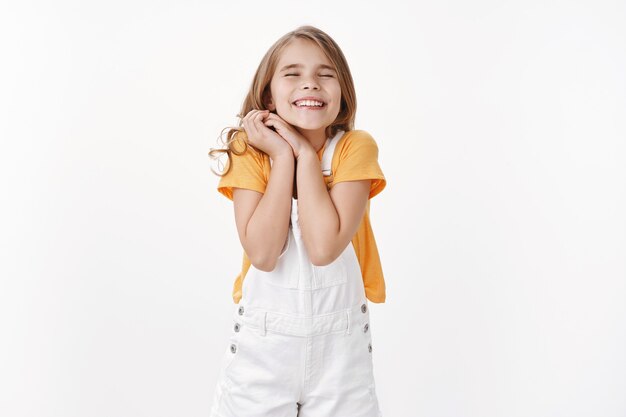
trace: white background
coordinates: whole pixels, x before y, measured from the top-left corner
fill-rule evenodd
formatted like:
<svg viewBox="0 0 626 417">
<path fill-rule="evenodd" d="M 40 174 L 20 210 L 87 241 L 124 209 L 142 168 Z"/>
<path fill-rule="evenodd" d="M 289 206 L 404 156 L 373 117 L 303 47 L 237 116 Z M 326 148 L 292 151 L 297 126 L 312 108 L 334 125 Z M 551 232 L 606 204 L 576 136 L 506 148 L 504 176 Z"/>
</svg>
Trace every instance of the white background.
<svg viewBox="0 0 626 417">
<path fill-rule="evenodd" d="M 350 64 L 358 97 L 356 128 L 368 131 L 376 139 L 388 187 L 371 202 L 371 216 L 387 284 L 387 303 L 370 305 L 375 377 L 383 416 L 476 417 L 626 417 L 626 25 L 626 5 L 620 1 L 539 1 L 357 2 L 203 2 L 197 1 L 5 2 L 0 11 L 1 200 L 0 303 L 0 416 L 73 417 L 208 416 L 221 355 L 226 349 L 233 307 L 231 291 L 242 257 L 230 201 L 218 194 L 207 154 L 224 126 L 237 123 L 236 115 L 262 56 L 275 40 L 300 25 L 312 24 L 329 33 L 340 45 Z"/>
</svg>

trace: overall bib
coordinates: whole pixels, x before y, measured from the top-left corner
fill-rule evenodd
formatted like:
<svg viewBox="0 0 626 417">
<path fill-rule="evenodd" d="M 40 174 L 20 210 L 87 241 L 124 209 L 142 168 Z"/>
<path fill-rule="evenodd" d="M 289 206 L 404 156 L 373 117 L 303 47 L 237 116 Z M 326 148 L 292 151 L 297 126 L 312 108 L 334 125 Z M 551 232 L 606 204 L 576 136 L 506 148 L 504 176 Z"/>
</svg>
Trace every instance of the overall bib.
<svg viewBox="0 0 626 417">
<path fill-rule="evenodd" d="M 358 260 L 351 241 L 337 259 L 325 266 L 314 266 L 307 255 L 298 221 L 297 199 L 292 198 L 291 220 L 285 245 L 273 271 L 264 272 L 251 265 L 242 284 L 242 298 L 233 311 L 231 336 L 224 354 L 209 417 L 381 417 L 373 378 L 372 341 L 369 320 L 369 310 Z M 340 131 L 334 137 L 327 140 L 322 160 L 323 175 L 330 175 L 330 164 L 335 145 L 344 132 Z"/>
</svg>

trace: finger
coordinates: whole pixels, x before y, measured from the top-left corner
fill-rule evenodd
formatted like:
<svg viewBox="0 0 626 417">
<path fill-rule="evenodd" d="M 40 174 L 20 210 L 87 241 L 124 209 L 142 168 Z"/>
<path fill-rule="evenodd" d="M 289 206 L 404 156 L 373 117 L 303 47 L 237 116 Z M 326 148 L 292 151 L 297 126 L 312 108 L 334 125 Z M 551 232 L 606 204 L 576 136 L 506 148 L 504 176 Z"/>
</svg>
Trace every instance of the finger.
<svg viewBox="0 0 626 417">
<path fill-rule="evenodd" d="M 247 123 L 251 114 L 253 111 L 254 110 L 250 111 L 246 114 L 244 116 L 242 120 L 242 123 Z"/>
<path fill-rule="evenodd" d="M 244 129 L 250 134 L 253 138 L 259 135 L 260 131 L 259 125 L 255 124 L 254 120 L 256 116 L 262 113 L 262 111 L 257 109 L 251 109 L 246 115 L 243 120 Z"/>
<path fill-rule="evenodd" d="M 266 118 L 269 113 L 269 111 L 267 110 L 261 110 L 258 114 L 258 116 L 262 119 Z"/>
<path fill-rule="evenodd" d="M 249 122 L 250 118 L 254 116 L 258 111 L 253 109 L 254 110 L 251 110 L 246 114 L 242 120 L 245 122 Z"/>
<path fill-rule="evenodd" d="M 264 111 L 260 111 L 253 117 L 253 121 L 258 130 L 260 130 L 263 125 L 263 120 L 266 116 L 266 114 Z"/>
<path fill-rule="evenodd" d="M 267 118 L 269 113 L 267 110 L 263 110 L 258 116 L 259 117 L 255 118 L 255 122 L 258 122 L 259 129 L 263 128 L 261 127 L 263 126 L 267 126 L 266 121 L 267 123 Z"/>
<path fill-rule="evenodd" d="M 266 118 L 265 120 L 268 121 L 268 120 L 276 123 L 280 123 L 284 121 L 279 117 L 275 115 L 270 113 Z"/>
<path fill-rule="evenodd" d="M 267 121 L 272 119 L 271 114 L 272 113 L 263 113 L 262 115 L 261 122 L 264 123 Z"/>
<path fill-rule="evenodd" d="M 258 129 L 255 125 L 251 120 L 253 118 L 257 111 L 255 110 L 251 110 L 247 115 L 245 119 L 245 124 L 246 130 L 251 136 L 256 137 L 258 134 Z"/>
<path fill-rule="evenodd" d="M 250 111 L 245 115 L 244 116 L 242 120 L 242 123 L 246 129 L 248 128 L 249 118 L 252 111 Z"/>
<path fill-rule="evenodd" d="M 276 121 L 275 119 L 267 118 L 262 123 L 266 126 L 271 126 L 276 127 L 277 125 Z"/>
</svg>

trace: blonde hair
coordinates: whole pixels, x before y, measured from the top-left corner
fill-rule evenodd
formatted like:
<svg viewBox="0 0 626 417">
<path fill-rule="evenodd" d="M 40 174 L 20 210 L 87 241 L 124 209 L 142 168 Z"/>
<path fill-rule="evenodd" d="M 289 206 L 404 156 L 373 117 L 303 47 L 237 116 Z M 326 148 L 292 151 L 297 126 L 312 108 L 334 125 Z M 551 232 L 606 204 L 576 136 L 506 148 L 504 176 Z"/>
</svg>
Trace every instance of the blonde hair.
<svg viewBox="0 0 626 417">
<path fill-rule="evenodd" d="M 354 122 L 356 111 L 356 96 L 354 84 L 348 64 L 343 53 L 338 45 L 328 34 L 313 26 L 305 25 L 285 34 L 272 45 L 262 59 L 253 78 L 251 86 L 239 112 L 236 116 L 240 118 L 238 126 L 228 126 L 222 130 L 219 139 L 223 136 L 224 130 L 228 129 L 227 138 L 225 144 L 226 148 L 210 148 L 209 156 L 212 160 L 218 158 L 221 154 L 226 153 L 228 157 L 227 170 L 221 174 L 217 173 L 211 168 L 214 174 L 221 176 L 225 175 L 230 169 L 231 154 L 240 155 L 246 152 L 248 143 L 244 141 L 245 145 L 243 150 L 237 150 L 232 146 L 236 139 L 235 135 L 239 132 L 245 132 L 242 123 L 243 119 L 252 109 L 267 110 L 266 105 L 270 92 L 270 83 L 276 68 L 280 56 L 285 47 L 294 39 L 303 39 L 315 42 L 335 67 L 338 75 L 338 80 L 341 90 L 341 101 L 339 115 L 325 130 L 326 137 L 332 137 L 340 130 L 349 131 L 354 129 Z"/>
</svg>

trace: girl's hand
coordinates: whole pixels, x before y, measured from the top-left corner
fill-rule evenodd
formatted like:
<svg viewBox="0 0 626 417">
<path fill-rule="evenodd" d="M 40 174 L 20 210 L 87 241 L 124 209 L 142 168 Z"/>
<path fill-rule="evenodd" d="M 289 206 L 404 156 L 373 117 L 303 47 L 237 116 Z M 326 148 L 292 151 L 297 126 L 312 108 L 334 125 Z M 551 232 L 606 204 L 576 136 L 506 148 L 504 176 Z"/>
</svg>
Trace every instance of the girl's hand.
<svg viewBox="0 0 626 417">
<path fill-rule="evenodd" d="M 243 125 L 248 139 L 248 143 L 269 155 L 273 160 L 277 155 L 284 154 L 292 154 L 292 151 L 288 143 L 276 132 L 264 125 L 263 121 L 269 114 L 269 110 L 251 110 L 243 119 Z"/>
<path fill-rule="evenodd" d="M 275 113 L 270 113 L 263 123 L 267 126 L 272 126 L 276 131 L 291 147 L 294 155 L 297 159 L 302 151 L 309 147 L 312 151 L 313 148 L 309 141 L 304 137 L 291 125 Z"/>
</svg>

